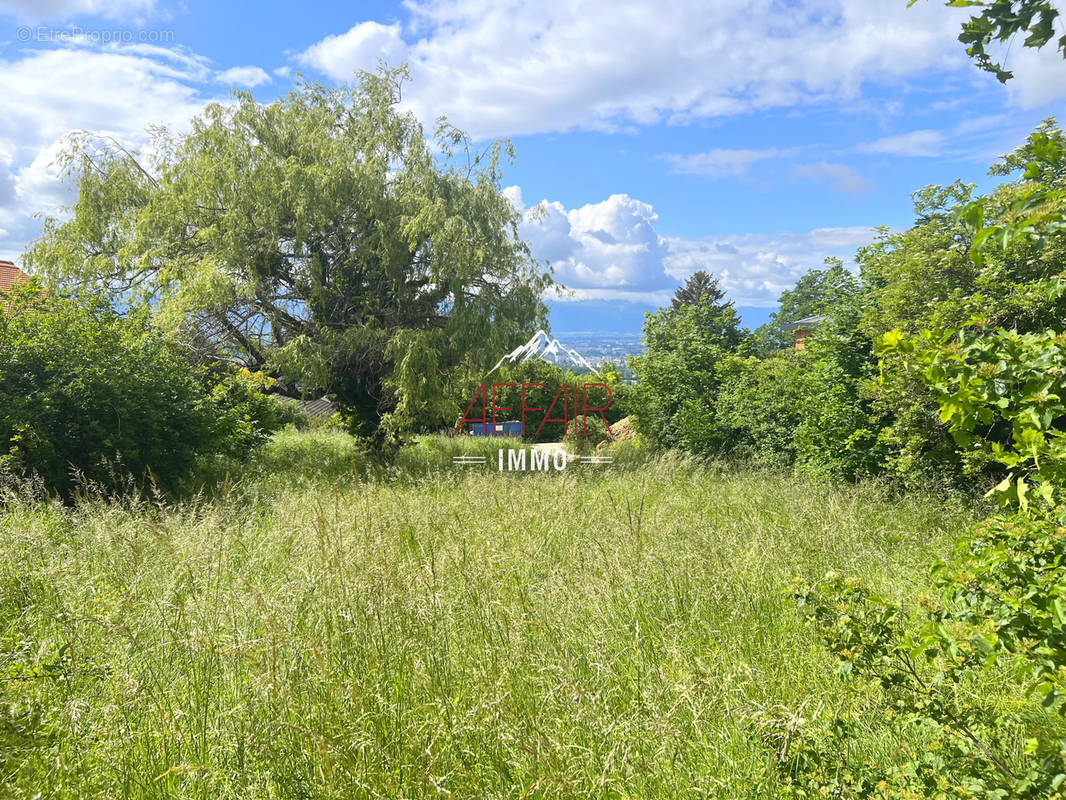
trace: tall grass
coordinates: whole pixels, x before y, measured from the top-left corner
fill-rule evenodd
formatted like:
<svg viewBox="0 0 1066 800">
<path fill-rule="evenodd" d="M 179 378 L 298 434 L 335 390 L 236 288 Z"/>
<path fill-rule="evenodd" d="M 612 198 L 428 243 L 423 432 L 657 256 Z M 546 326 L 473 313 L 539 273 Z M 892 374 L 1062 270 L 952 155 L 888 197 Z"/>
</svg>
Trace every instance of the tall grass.
<svg viewBox="0 0 1066 800">
<path fill-rule="evenodd" d="M 0 530 L 0 795 L 26 798 L 675 797 L 774 796 L 773 752 L 758 735 L 764 719 L 782 709 L 799 716 L 813 704 L 860 704 L 835 678 L 832 665 L 782 594 L 791 577 L 835 569 L 860 576 L 889 596 L 912 595 L 925 581 L 924 568 L 970 520 L 962 503 L 890 497 L 870 487 L 831 487 L 798 478 L 718 470 L 668 456 L 626 469 L 574 467 L 558 474 L 501 474 L 488 467 L 453 468 L 450 456 L 499 442 L 427 439 L 402 455 L 398 474 L 375 473 L 344 434 L 284 434 L 268 446 L 259 465 L 212 497 L 181 505 L 9 503 Z"/>
</svg>

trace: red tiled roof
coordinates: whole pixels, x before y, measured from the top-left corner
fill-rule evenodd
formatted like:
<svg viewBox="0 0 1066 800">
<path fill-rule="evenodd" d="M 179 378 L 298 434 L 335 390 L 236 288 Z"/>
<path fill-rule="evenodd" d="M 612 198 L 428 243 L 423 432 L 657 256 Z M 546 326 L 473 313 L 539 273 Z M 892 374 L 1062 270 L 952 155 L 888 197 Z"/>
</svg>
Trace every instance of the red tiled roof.
<svg viewBox="0 0 1066 800">
<path fill-rule="evenodd" d="M 20 269 L 13 263 L 9 261 L 0 260 L 0 291 L 6 291 L 16 284 L 28 280 L 29 276 Z"/>
</svg>

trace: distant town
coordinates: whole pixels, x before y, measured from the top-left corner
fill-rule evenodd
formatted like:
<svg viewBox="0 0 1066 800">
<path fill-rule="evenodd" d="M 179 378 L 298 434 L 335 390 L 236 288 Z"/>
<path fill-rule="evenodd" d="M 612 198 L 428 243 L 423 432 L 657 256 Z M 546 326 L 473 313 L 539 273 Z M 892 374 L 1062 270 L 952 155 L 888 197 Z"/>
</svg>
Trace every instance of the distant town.
<svg viewBox="0 0 1066 800">
<path fill-rule="evenodd" d="M 613 361 L 621 374 L 624 382 L 635 383 L 635 374 L 627 364 L 627 360 L 630 355 L 637 355 L 643 352 L 640 333 L 614 333 L 606 334 L 602 332 L 586 331 L 562 331 L 553 333 L 570 347 L 579 352 L 596 368 Z"/>
</svg>

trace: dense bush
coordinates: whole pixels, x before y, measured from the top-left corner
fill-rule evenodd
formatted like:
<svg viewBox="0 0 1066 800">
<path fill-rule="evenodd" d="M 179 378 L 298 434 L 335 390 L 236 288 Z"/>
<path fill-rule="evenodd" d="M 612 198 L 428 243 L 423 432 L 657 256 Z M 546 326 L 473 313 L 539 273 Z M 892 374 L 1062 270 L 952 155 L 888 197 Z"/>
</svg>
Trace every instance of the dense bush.
<svg viewBox="0 0 1066 800">
<path fill-rule="evenodd" d="M 772 467 L 791 467 L 796 461 L 796 435 L 804 417 L 801 405 L 808 392 L 808 359 L 804 351 L 786 350 L 767 358 L 732 356 L 722 362 L 722 388 L 719 394 L 716 410 L 719 423 L 728 433 L 731 455 Z"/>
<path fill-rule="evenodd" d="M 737 348 L 743 338 L 732 302 L 723 302 L 724 293 L 706 273 L 698 272 L 677 293 L 672 306 L 646 316 L 644 326 L 644 353 L 630 360 L 639 380 L 633 398 L 641 429 L 660 445 L 702 455 L 720 452 L 728 443 L 727 434 L 717 422 L 715 406 L 722 383 L 722 362 Z"/>
<path fill-rule="evenodd" d="M 798 736 L 791 758 L 782 764 L 794 796 L 911 797 L 1061 798 L 1066 790 L 1066 513 L 1062 493 L 1066 468 L 1066 349 L 1063 335 L 962 329 L 908 338 L 897 330 L 885 336 L 880 348 L 927 384 L 967 464 L 994 462 L 1007 475 L 993 490 L 1014 512 L 989 519 L 961 538 L 953 561 L 933 567 L 940 596 L 919 598 L 920 613 L 873 595 L 859 582 L 832 573 L 814 584 L 796 583 L 794 597 L 848 678 L 879 689 L 877 721 L 897 742 L 918 733 L 923 746 L 898 749 L 879 762 L 851 757 L 847 747 L 848 725 L 830 720 Z M 1037 702 L 997 708 L 984 699 L 981 682 L 1012 680 L 1014 675 Z"/>
<path fill-rule="evenodd" d="M 164 490 L 176 489 L 191 475 L 198 457 L 216 454 L 241 455 L 257 441 L 261 402 L 239 380 L 224 382 L 212 395 L 175 342 L 161 332 L 143 311 L 121 316 L 100 298 L 43 294 L 30 285 L 14 292 L 0 318 L 0 467 L 9 478 L 35 477 L 49 490 L 69 497 L 80 481 L 111 492 L 151 483 Z"/>
<path fill-rule="evenodd" d="M 211 381 L 210 398 L 218 413 L 216 428 L 220 433 L 222 449 L 226 453 L 239 456 L 263 443 L 270 434 L 289 424 L 303 424 L 305 417 L 295 404 L 281 402 L 265 392 L 275 385 L 275 380 L 262 373 L 255 373 L 243 368 L 236 372 L 224 373 L 218 378 Z"/>
</svg>

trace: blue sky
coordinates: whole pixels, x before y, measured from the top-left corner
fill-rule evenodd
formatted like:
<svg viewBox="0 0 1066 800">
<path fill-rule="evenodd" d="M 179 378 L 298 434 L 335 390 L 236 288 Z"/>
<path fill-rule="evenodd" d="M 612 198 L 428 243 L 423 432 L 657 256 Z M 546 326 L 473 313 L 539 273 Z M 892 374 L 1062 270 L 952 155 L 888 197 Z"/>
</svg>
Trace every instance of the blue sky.
<svg viewBox="0 0 1066 800">
<path fill-rule="evenodd" d="M 1066 95 L 1066 64 L 1055 54 L 1012 47 L 1006 55 L 1018 78 L 1005 88 L 970 64 L 955 37 L 967 11 L 924 0 L 908 11 L 905 0 L 678 0 L 671 4 L 611 2 L 510 3 L 485 0 L 410 0 L 406 3 L 167 2 L 160 0 L 0 0 L 0 258 L 15 258 L 39 228 L 38 212 L 55 213 L 70 197 L 52 160 L 70 130 L 101 130 L 134 144 L 145 142 L 145 125 L 162 122 L 180 131 L 207 101 L 225 100 L 230 87 L 249 88 L 264 102 L 290 89 L 296 72 L 331 84 L 383 59 L 410 63 L 412 78 L 404 99 L 427 122 L 442 114 L 479 139 L 509 136 L 519 155 L 504 175 L 509 197 L 528 215 L 522 232 L 574 294 L 551 300 L 555 330 L 637 331 L 644 311 L 662 304 L 685 276 L 702 267 L 718 274 L 749 325 L 764 321 L 782 290 L 829 255 L 849 259 L 877 225 L 905 227 L 911 219 L 910 193 L 926 184 L 961 179 L 988 187 L 987 164 L 1019 143 L 1044 116 L 1060 116 Z"/>
</svg>

